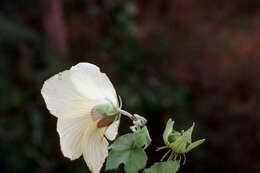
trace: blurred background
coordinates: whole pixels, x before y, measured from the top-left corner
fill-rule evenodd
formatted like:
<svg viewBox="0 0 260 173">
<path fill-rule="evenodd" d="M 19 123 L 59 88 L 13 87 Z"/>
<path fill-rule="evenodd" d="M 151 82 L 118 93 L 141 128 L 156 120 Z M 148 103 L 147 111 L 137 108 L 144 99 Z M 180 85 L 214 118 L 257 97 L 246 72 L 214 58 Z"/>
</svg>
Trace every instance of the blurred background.
<svg viewBox="0 0 260 173">
<path fill-rule="evenodd" d="M 96 64 L 109 76 L 117 91 L 123 100 L 123 106 L 125 110 L 145 116 L 148 120 L 148 125 L 153 141 L 152 145 L 148 148 L 148 166 L 157 161 L 163 156 L 164 152 L 155 152 L 156 147 L 163 145 L 162 134 L 168 118 L 174 118 L 176 130 L 188 129 L 195 121 L 194 139 L 207 138 L 206 143 L 187 154 L 187 164 L 178 172 L 185 173 L 210 173 L 228 172 L 243 173 L 247 172 L 254 173 L 260 172 L 260 50 L 260 1 L 256 0 L 220 0 L 216 1 L 196 0 L 163 0 L 159 1 L 153 0 L 63 0 L 32 0 L 20 1 L 0 0 L 0 158 L 0 172 L 6 173 L 29 172 L 37 173 L 50 172 L 89 172 L 82 158 L 72 162 L 62 156 L 59 145 L 59 139 L 56 129 L 56 118 L 49 113 L 40 92 L 43 82 L 51 76 L 80 62 L 88 62 Z M 131 132 L 128 128 L 131 122 L 124 118 L 120 133 Z M 119 170 L 109 172 L 123 172 Z"/>
</svg>

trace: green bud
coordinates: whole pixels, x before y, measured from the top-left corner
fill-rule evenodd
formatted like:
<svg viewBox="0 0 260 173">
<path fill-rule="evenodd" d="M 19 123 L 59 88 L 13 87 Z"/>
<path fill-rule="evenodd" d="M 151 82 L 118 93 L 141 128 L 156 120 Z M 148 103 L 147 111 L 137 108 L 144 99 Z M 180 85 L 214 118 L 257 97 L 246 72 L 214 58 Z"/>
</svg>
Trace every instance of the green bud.
<svg viewBox="0 0 260 173">
<path fill-rule="evenodd" d="M 171 133 L 168 137 L 169 144 L 170 143 L 171 143 L 177 140 L 178 138 L 182 136 L 181 133 L 175 131 Z"/>
<path fill-rule="evenodd" d="M 138 121 L 139 120 L 140 121 L 142 125 L 146 125 L 147 121 L 145 118 L 137 114 L 134 114 L 134 116 L 137 120 Z"/>
<path fill-rule="evenodd" d="M 119 111 L 118 110 L 115 106 L 110 103 L 106 104 L 104 104 L 96 106 L 95 108 L 95 112 L 105 117 L 114 117 L 119 115 Z"/>
<path fill-rule="evenodd" d="M 167 123 L 166 127 L 164 131 L 163 136 L 164 143 L 176 153 L 181 154 L 187 153 L 188 152 L 194 148 L 201 144 L 206 140 L 204 139 L 203 139 L 196 141 L 192 143 L 191 137 L 195 125 L 193 122 L 193 125 L 186 131 L 182 133 L 173 130 L 174 120 L 173 122 L 170 118 Z"/>
</svg>

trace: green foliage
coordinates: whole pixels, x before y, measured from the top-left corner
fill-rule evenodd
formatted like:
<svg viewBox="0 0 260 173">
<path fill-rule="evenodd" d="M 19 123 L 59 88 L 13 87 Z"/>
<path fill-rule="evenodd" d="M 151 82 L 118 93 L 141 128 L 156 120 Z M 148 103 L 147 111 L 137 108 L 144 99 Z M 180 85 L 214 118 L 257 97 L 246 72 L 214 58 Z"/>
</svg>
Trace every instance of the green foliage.
<svg viewBox="0 0 260 173">
<path fill-rule="evenodd" d="M 13 44 L 16 45 L 22 42 L 30 42 L 34 41 L 37 37 L 35 33 L 34 33 L 29 29 L 25 27 L 21 24 L 18 24 L 7 19 L 0 15 L 0 44 L 3 43 Z"/>
<path fill-rule="evenodd" d="M 149 168 L 150 169 L 146 169 L 142 172 L 145 173 L 173 173 L 177 172 L 180 166 L 180 165 L 179 161 L 171 161 L 173 160 L 165 162 L 157 163 L 156 163 Z"/>
<path fill-rule="evenodd" d="M 135 132 L 135 141 L 137 146 L 140 147 L 144 146 L 145 145 L 149 145 L 151 142 L 151 140 L 148 129 L 147 130 L 147 126 L 144 126 L 143 128 Z"/>
<path fill-rule="evenodd" d="M 110 151 L 106 164 L 106 170 L 115 169 L 122 163 L 124 164 L 124 168 L 126 173 L 135 173 L 139 170 L 145 167 L 147 161 L 147 157 L 145 152 L 144 151 L 141 147 L 142 144 L 144 144 L 144 137 L 140 137 L 142 136 L 138 133 L 137 137 L 135 133 L 130 133 L 132 134 L 127 134 L 120 137 L 112 144 L 112 151 Z"/>
</svg>

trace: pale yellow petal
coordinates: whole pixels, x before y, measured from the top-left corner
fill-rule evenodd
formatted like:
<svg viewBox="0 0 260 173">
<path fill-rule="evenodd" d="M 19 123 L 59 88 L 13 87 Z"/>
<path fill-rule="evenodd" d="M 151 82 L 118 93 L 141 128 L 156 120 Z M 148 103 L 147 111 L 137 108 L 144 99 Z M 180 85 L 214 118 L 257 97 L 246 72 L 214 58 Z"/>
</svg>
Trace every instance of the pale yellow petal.
<svg viewBox="0 0 260 173">
<path fill-rule="evenodd" d="M 73 100 L 66 103 L 62 106 L 59 112 L 59 116 L 65 118 L 76 118 L 86 116 L 90 117 L 91 116 L 91 112 L 92 108 L 98 104 L 99 103 L 93 100 L 83 99 L 79 99 L 77 100 Z"/>
<path fill-rule="evenodd" d="M 71 81 L 70 76 L 71 75 L 70 71 L 66 70 L 66 71 L 60 73 L 53 76 L 49 79 L 45 81 L 43 86 L 41 90 L 41 93 L 45 101 L 46 105 L 50 112 L 52 114 L 57 117 L 59 116 L 59 111 L 62 106 L 66 103 L 72 100 L 79 99 L 84 99 L 84 96 L 75 89 Z"/>
<path fill-rule="evenodd" d="M 113 85 L 105 73 L 101 73 L 101 78 L 100 85 L 102 90 L 107 98 L 112 101 L 112 103 L 116 105 L 117 106 L 119 105 L 117 95 Z"/>
<path fill-rule="evenodd" d="M 99 173 L 108 154 L 108 149 L 107 151 L 108 143 L 106 139 L 105 140 L 104 134 L 105 128 L 97 128 L 96 123 L 93 123 L 92 125 L 87 131 L 83 139 L 82 147 L 84 159 L 92 173 Z"/>
<path fill-rule="evenodd" d="M 88 98 L 98 100 L 102 100 L 104 99 L 104 95 L 100 90 L 99 86 L 98 85 L 95 81 L 95 76 L 92 75 L 92 77 L 90 74 L 86 75 L 83 73 L 79 71 L 73 71 L 72 74 L 71 79 L 73 83 L 75 88 L 76 88 L 78 92 L 83 93 L 81 94 Z"/>
<path fill-rule="evenodd" d="M 116 137 L 118 133 L 119 121 L 119 120 L 115 121 L 107 128 L 105 135 L 107 138 L 108 139 L 111 141 L 113 141 Z"/>
<path fill-rule="evenodd" d="M 82 140 L 84 135 L 86 131 L 93 122 L 88 119 L 89 118 L 84 116 L 82 117 L 70 119 L 65 119 L 61 117 L 57 119 L 57 130 L 60 137 L 60 142 L 61 150 L 64 156 L 71 159 L 72 160 L 79 158 L 82 154 Z"/>
<path fill-rule="evenodd" d="M 100 72 L 100 69 L 96 66 L 92 64 L 86 63 L 79 63 L 71 68 L 72 72 L 73 70 L 72 80 L 77 90 L 87 97 L 91 99 L 108 99 L 116 105 L 118 105 L 118 102 L 116 92 L 112 84 L 106 74 Z"/>
</svg>

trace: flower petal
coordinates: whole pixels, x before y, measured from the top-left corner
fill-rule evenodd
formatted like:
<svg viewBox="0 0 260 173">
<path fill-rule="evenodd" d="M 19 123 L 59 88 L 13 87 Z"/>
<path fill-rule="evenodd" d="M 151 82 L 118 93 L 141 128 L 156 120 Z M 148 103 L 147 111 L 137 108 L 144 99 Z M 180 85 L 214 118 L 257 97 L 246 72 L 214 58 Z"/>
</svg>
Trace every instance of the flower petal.
<svg viewBox="0 0 260 173">
<path fill-rule="evenodd" d="M 84 159 L 88 166 L 90 170 L 94 173 L 99 173 L 106 158 L 108 154 L 108 150 L 107 149 L 108 143 L 104 136 L 104 134 L 105 128 L 97 128 L 97 124 L 95 123 L 93 123 L 89 129 L 87 131 L 83 139 L 82 147 Z"/>
<path fill-rule="evenodd" d="M 73 100 L 66 103 L 62 106 L 59 112 L 59 116 L 65 118 L 76 118 L 86 116 L 91 117 L 91 111 L 93 107 L 99 103 L 97 102 L 92 100 L 84 99 L 79 99 L 77 100 Z"/>
<path fill-rule="evenodd" d="M 112 84 L 106 74 L 100 72 L 100 69 L 96 66 L 92 64 L 88 63 L 80 63 L 70 68 L 73 72 L 72 78 L 71 78 L 77 90 L 87 97 L 91 99 L 102 99 L 106 98 L 113 102 L 116 106 L 118 103 L 116 92 Z"/>
<path fill-rule="evenodd" d="M 107 128 L 107 129 L 105 133 L 105 135 L 107 138 L 108 139 L 111 141 L 113 141 L 116 137 L 118 133 L 119 121 L 119 120 L 115 121 Z"/>
<path fill-rule="evenodd" d="M 113 85 L 105 73 L 101 73 L 101 78 L 102 80 L 100 82 L 101 88 L 105 94 L 108 99 L 112 101 L 112 103 L 113 103 L 117 106 L 119 105 L 117 95 Z"/>
<path fill-rule="evenodd" d="M 57 130 L 59 134 L 60 138 L 60 144 L 62 152 L 64 156 L 69 158 L 72 160 L 79 158 L 82 154 L 82 140 L 84 135 L 86 131 L 93 121 L 89 121 L 88 117 L 83 116 L 78 118 L 68 119 L 60 117 L 57 122 Z"/>
<path fill-rule="evenodd" d="M 74 87 L 70 79 L 70 75 L 71 75 L 70 71 L 66 70 L 66 71 L 60 73 L 53 76 L 49 79 L 45 81 L 43 86 L 41 90 L 41 93 L 44 99 L 48 109 L 50 113 L 57 117 L 59 116 L 59 110 L 66 102 L 77 99 L 82 99 L 84 98 Z"/>
</svg>

